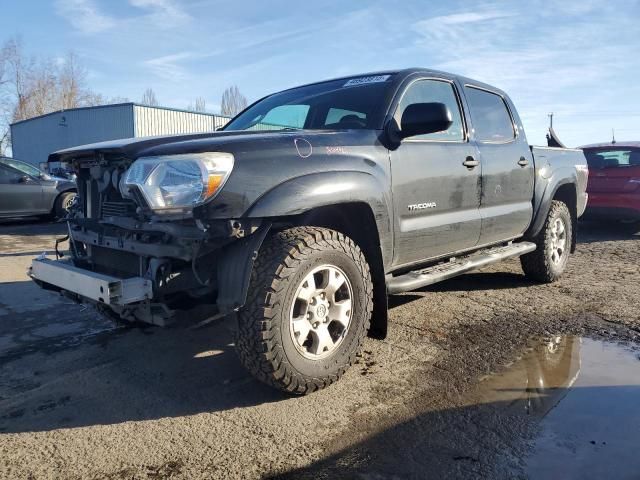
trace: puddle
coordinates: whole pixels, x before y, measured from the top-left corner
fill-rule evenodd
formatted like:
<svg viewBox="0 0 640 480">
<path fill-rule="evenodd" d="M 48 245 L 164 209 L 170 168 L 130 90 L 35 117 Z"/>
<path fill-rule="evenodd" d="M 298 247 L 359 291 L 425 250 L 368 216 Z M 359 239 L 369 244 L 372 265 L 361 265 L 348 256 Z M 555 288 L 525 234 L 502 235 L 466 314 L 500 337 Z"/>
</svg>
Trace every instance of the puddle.
<svg viewBox="0 0 640 480">
<path fill-rule="evenodd" d="M 528 478 L 559 478 L 566 479 L 605 478 L 640 478 L 640 455 L 637 448 L 640 444 L 640 361 L 637 350 L 611 343 L 576 337 L 558 336 L 538 343 L 502 374 L 487 378 L 481 385 L 479 396 L 482 403 L 498 402 L 539 418 L 540 433 L 532 444 L 531 454 L 524 460 Z"/>
</svg>

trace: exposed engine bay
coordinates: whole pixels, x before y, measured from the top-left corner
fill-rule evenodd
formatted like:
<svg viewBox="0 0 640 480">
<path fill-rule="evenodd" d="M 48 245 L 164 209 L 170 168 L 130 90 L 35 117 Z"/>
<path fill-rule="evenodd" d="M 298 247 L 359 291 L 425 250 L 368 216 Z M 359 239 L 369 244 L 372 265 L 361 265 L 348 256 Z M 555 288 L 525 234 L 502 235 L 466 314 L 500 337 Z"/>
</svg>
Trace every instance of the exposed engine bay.
<svg viewBox="0 0 640 480">
<path fill-rule="evenodd" d="M 200 303 L 215 304 L 218 294 L 218 276 L 220 253 L 226 246 L 257 230 L 261 222 L 241 222 L 237 220 L 222 220 L 203 222 L 193 218 L 193 209 L 156 215 L 136 187 L 127 189 L 129 199 L 122 196 L 122 179 L 134 161 L 124 158 L 101 158 L 74 160 L 74 168 L 77 173 L 78 199 L 71 209 L 67 219 L 69 234 L 69 265 L 83 270 L 124 280 L 138 278 L 149 280 L 152 284 L 153 296 L 142 301 L 124 305 L 112 303 L 105 309 L 121 318 L 165 325 L 171 317 L 173 309 Z M 56 247 L 57 258 L 63 256 Z M 67 296 L 74 297 L 72 292 L 64 292 Z M 96 303 L 100 307 L 102 296 Z"/>
</svg>

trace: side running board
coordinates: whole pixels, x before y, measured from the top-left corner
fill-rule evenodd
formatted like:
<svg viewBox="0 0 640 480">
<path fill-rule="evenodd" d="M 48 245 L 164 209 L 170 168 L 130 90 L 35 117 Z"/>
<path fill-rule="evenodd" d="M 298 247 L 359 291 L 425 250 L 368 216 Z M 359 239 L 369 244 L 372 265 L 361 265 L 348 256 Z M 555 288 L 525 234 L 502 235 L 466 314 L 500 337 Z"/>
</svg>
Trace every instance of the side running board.
<svg viewBox="0 0 640 480">
<path fill-rule="evenodd" d="M 386 279 L 388 294 L 394 294 L 409 291 L 449 279 L 477 268 L 531 252 L 536 249 L 536 244 L 529 242 L 521 242 L 479 251 L 464 257 L 454 258 L 448 262 L 442 263 L 417 271 L 413 271 L 397 276 L 388 275 Z"/>
</svg>

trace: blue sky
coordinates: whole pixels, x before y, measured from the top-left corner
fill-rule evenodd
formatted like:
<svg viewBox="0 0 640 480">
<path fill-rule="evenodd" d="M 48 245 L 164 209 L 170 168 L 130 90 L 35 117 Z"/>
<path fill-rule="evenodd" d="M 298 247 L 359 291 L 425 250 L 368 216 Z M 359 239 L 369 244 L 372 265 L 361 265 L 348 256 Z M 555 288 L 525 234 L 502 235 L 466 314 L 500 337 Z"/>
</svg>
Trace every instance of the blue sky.
<svg viewBox="0 0 640 480">
<path fill-rule="evenodd" d="M 464 2 L 320 0 L 313 1 L 203 0 L 23 0 L 6 2 L 0 22 L 1 36 L 20 35 L 29 54 L 60 57 L 70 50 L 76 51 L 88 69 L 90 88 L 109 97 L 122 96 L 138 101 L 147 87 L 154 88 L 161 105 L 184 108 L 198 96 L 206 98 L 208 110 L 217 111 L 223 89 L 235 83 L 250 101 L 273 91 L 321 79 L 383 69 L 423 66 L 462 74 L 504 88 L 513 99 L 523 119 L 530 144 L 544 144 L 549 111 L 555 112 L 554 127 L 566 144 L 575 145 L 609 140 L 614 127 L 617 139 L 640 139 L 640 0 L 618 1 L 568 0 L 551 7 L 549 2 Z"/>
</svg>

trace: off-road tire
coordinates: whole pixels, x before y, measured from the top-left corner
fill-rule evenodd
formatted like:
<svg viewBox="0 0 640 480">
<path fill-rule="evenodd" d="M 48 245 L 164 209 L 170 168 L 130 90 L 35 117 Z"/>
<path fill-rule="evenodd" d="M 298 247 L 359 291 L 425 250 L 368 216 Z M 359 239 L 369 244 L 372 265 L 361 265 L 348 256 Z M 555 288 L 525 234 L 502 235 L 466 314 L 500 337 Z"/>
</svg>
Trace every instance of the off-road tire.
<svg viewBox="0 0 640 480">
<path fill-rule="evenodd" d="M 355 360 L 369 329 L 373 303 L 372 298 L 372 284 L 369 266 L 360 248 L 348 237 L 340 233 L 326 228 L 310 227 L 297 227 L 277 232 L 265 240 L 260 250 L 252 271 L 246 305 L 238 312 L 238 330 L 236 342 L 236 349 L 243 365 L 260 381 L 289 393 L 303 395 L 328 386 L 339 379 Z M 340 268 L 351 283 L 353 291 L 351 322 L 343 339 L 330 356 L 316 360 L 307 359 L 297 351 L 291 338 L 289 322 L 293 298 L 300 282 L 312 269 L 324 264 L 331 264 Z"/>
<path fill-rule="evenodd" d="M 74 192 L 62 192 L 56 199 L 54 207 L 54 214 L 56 218 L 64 218 L 68 212 L 66 207 L 69 203 L 77 194 Z"/>
<path fill-rule="evenodd" d="M 537 246 L 536 250 L 520 257 L 521 265 L 524 272 L 527 277 L 533 280 L 544 283 L 551 283 L 559 279 L 566 267 L 569 255 L 573 228 L 572 217 L 566 204 L 557 200 L 553 200 L 549 210 L 543 227 L 539 234 L 533 239 Z M 564 254 L 559 264 L 554 263 L 551 259 L 552 237 L 551 227 L 559 217 L 564 223 L 566 230 L 565 234 L 567 241 Z"/>
</svg>

